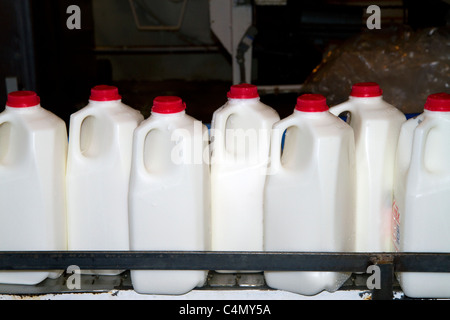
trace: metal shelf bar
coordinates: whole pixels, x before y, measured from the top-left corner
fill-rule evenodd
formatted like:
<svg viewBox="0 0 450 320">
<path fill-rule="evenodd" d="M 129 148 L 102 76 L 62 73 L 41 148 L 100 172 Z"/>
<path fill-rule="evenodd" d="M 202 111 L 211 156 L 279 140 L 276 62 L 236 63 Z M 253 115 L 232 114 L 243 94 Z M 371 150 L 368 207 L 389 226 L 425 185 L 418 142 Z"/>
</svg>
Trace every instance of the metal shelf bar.
<svg viewBox="0 0 450 320">
<path fill-rule="evenodd" d="M 146 269 L 173 270 L 255 270 L 278 271 L 331 271 L 354 272 L 366 272 L 368 265 L 385 263 L 392 264 L 394 272 L 450 272 L 450 253 L 383 253 L 315 252 L 245 252 L 211 251 L 207 252 L 191 251 L 0 251 L 0 270 L 31 270 L 64 269 L 71 265 L 76 265 L 82 269 L 127 269 L 142 270 Z"/>
</svg>

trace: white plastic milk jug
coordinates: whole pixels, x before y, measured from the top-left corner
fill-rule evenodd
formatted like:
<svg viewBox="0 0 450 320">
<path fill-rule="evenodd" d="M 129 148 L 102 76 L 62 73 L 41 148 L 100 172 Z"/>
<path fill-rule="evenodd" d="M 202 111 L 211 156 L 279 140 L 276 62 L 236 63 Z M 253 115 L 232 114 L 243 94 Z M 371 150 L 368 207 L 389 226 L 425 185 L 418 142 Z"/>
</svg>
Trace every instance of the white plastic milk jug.
<svg viewBox="0 0 450 320">
<path fill-rule="evenodd" d="M 133 152 L 129 197 L 130 245 L 131 250 L 205 251 L 210 249 L 209 241 L 210 201 L 208 131 L 206 125 L 186 114 L 185 105 L 178 96 L 161 96 L 154 99 L 151 116 L 142 122 L 134 133 Z M 144 294 L 184 294 L 196 287 L 203 286 L 206 280 L 207 270 L 131 270 L 132 285 L 136 292 Z"/>
<path fill-rule="evenodd" d="M 330 112 L 336 115 L 346 112 L 350 113 L 350 126 L 354 129 L 356 157 L 356 195 L 357 199 L 356 206 L 356 245 L 355 250 L 361 252 L 387 252 L 392 251 L 390 231 L 391 233 L 392 199 L 395 156 L 398 137 L 401 126 L 406 120 L 405 115 L 399 110 L 383 100 L 382 91 L 377 83 L 371 82 L 353 84 L 349 100 L 331 108 Z"/>
<path fill-rule="evenodd" d="M 140 112 L 122 103 L 117 87 L 102 85 L 91 88 L 89 104 L 79 111 L 71 115 L 69 133 L 69 142 L 67 166 L 67 199 L 68 221 L 68 242 L 69 250 L 129 250 L 128 215 L 128 190 L 132 151 L 133 132 L 143 118 Z M 81 270 L 82 273 L 117 274 L 119 270 Z"/>
<path fill-rule="evenodd" d="M 423 113 L 406 121 L 402 127 L 398 143 L 394 196 L 393 225 L 393 242 L 397 251 L 404 252 L 450 252 L 450 145 L 449 141 L 450 133 L 450 93 L 439 93 L 428 96 Z M 397 274 L 400 285 L 406 296 L 417 298 L 450 298 L 450 273 L 407 272 Z"/>
<path fill-rule="evenodd" d="M 271 140 L 271 165 L 266 179 L 264 209 L 264 251 L 339 252 L 348 252 L 353 250 L 354 236 L 354 175 L 355 157 L 353 132 L 350 126 L 340 119 L 330 113 L 324 96 L 317 94 L 305 94 L 298 97 L 294 113 L 274 125 Z M 328 272 L 295 272 L 265 271 L 265 280 L 270 287 L 306 295 L 313 295 L 325 290 L 332 292 L 338 289 L 349 277 L 352 273 Z M 282 147 L 282 133 L 286 131 L 284 147 Z"/>
<path fill-rule="evenodd" d="M 281 118 L 275 110 L 261 102 L 255 85 L 246 84 L 233 85 L 228 93 L 228 102 L 214 112 L 211 127 L 211 179 L 212 223 L 212 249 L 218 251 L 263 251 L 263 194 L 269 156 L 270 137 L 272 125 Z"/>
<path fill-rule="evenodd" d="M 5 109 L 0 115 L 0 251 L 40 251 L 67 250 L 66 227 L 65 194 L 65 174 L 67 143 L 67 134 L 65 122 L 54 114 L 41 107 L 39 97 L 33 91 L 18 91 L 9 93 Z M 52 276 L 54 271 L 0 271 L 0 283 L 32 285 Z"/>
</svg>

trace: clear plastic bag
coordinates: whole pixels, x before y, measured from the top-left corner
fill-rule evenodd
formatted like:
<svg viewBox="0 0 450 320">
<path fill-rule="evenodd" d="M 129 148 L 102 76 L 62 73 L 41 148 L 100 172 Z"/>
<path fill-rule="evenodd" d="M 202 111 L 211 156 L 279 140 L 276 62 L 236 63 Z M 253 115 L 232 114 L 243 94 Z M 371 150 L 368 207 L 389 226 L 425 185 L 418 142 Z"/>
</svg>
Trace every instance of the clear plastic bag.
<svg viewBox="0 0 450 320">
<path fill-rule="evenodd" d="M 398 26 L 379 30 L 367 30 L 350 39 L 340 46 L 329 51 L 320 63 L 306 80 L 302 91 L 324 94 L 330 107 L 347 100 L 353 83 L 371 81 L 379 83 L 383 91 L 383 98 L 405 113 L 422 113 L 426 97 L 430 94 L 440 92 L 450 92 L 450 28 L 446 27 L 425 29 L 416 31 L 404 26 Z"/>
</svg>

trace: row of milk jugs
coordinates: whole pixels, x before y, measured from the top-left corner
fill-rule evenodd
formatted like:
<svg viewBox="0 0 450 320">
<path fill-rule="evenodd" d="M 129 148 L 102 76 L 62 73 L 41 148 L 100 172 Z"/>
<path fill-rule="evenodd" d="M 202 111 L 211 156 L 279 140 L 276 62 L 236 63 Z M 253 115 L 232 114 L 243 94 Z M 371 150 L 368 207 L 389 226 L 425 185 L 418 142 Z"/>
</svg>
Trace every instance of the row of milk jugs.
<svg viewBox="0 0 450 320">
<path fill-rule="evenodd" d="M 423 113 L 407 121 L 403 113 L 383 100 L 381 88 L 370 82 L 353 84 L 348 101 L 330 108 L 321 94 L 304 94 L 298 97 L 293 114 L 281 120 L 275 110 L 261 102 L 256 86 L 248 84 L 233 85 L 227 95 L 228 101 L 214 113 L 210 129 L 186 113 L 186 104 L 177 96 L 161 96 L 154 99 L 150 117 L 144 120 L 140 112 L 122 103 L 117 87 L 103 85 L 92 88 L 88 106 L 71 115 L 68 140 L 64 121 L 42 107 L 36 93 L 28 91 L 11 92 L 0 118 L 0 251 L 67 250 L 133 250 L 359 252 L 450 252 L 450 94 L 444 93 L 432 94 L 427 98 Z M 130 270 L 134 291 L 150 294 L 182 294 L 205 284 L 208 271 L 158 270 Z M 349 277 L 351 273 L 331 272 L 269 272 L 263 273 L 269 287 L 308 295 L 337 290 Z M 450 297 L 450 274 L 416 273 L 404 272 L 397 275 L 405 294 L 412 297 Z M 36 284 L 47 278 L 59 277 L 61 270 L 42 271 L 0 271 L 0 283 Z M 118 274 L 124 270 L 81 270 L 87 274 Z"/>
</svg>

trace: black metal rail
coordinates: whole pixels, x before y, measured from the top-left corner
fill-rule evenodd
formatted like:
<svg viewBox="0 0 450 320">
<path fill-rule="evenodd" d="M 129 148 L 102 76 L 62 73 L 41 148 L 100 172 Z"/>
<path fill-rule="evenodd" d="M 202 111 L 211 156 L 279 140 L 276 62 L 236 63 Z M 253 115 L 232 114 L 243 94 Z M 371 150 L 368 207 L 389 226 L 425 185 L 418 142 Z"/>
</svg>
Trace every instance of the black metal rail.
<svg viewBox="0 0 450 320">
<path fill-rule="evenodd" d="M 34 270 L 65 269 L 73 264 L 82 269 L 168 270 L 243 270 L 286 271 L 328 271 L 366 273 L 370 265 L 378 265 L 381 273 L 381 284 L 380 289 L 372 289 L 372 299 L 392 299 L 393 293 L 394 273 L 399 272 L 450 272 L 450 253 L 356 253 L 340 252 L 336 253 L 322 252 L 216 252 L 180 251 L 35 251 L 29 252 L 19 251 L 1 251 L 0 256 L 0 270 Z"/>
</svg>

